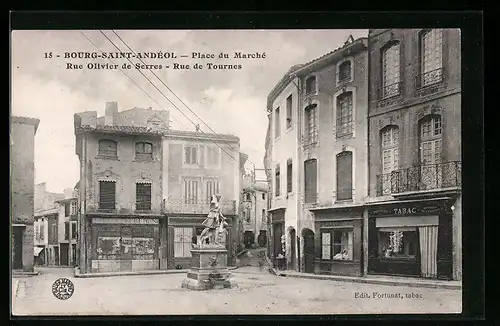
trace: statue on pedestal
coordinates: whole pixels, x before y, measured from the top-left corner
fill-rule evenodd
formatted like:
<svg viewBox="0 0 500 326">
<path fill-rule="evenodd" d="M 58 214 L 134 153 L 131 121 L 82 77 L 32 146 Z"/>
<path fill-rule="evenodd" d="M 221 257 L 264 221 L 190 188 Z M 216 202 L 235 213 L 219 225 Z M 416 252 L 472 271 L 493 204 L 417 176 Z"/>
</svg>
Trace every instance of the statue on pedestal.
<svg viewBox="0 0 500 326">
<path fill-rule="evenodd" d="M 198 240 L 198 245 L 200 248 L 207 245 L 207 238 L 208 240 L 208 245 L 221 245 L 219 242 L 219 238 L 221 234 L 227 234 L 227 230 L 226 228 L 228 224 L 220 209 L 220 199 L 221 197 L 217 195 L 213 195 L 210 199 L 210 210 L 207 218 L 202 223 L 205 227 L 200 236 Z"/>
</svg>

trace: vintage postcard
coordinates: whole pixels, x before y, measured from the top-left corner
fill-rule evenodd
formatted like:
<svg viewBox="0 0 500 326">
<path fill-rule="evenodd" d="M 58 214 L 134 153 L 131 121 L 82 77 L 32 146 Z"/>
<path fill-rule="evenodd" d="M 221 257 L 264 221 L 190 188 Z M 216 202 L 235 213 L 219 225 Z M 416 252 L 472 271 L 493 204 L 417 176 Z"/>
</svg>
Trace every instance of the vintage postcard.
<svg viewBox="0 0 500 326">
<path fill-rule="evenodd" d="M 242 30 L 14 30 L 11 35 L 11 116 L 10 127 L 12 315 L 16 316 L 169 315 L 445 314 L 462 312 L 461 29 L 421 28 L 417 29 Z"/>
</svg>

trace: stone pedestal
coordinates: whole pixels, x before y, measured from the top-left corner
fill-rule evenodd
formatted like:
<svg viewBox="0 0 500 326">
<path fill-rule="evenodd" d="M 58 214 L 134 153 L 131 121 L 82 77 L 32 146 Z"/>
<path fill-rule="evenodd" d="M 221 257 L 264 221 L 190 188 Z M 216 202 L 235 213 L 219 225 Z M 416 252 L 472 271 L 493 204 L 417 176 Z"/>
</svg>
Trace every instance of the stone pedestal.
<svg viewBox="0 0 500 326">
<path fill-rule="evenodd" d="M 206 290 L 213 289 L 230 288 L 235 286 L 229 279 L 230 273 L 227 267 L 227 251 L 224 246 L 208 245 L 200 247 L 195 247 L 191 250 L 192 258 L 191 267 L 182 283 L 182 287 L 194 290 Z"/>
</svg>

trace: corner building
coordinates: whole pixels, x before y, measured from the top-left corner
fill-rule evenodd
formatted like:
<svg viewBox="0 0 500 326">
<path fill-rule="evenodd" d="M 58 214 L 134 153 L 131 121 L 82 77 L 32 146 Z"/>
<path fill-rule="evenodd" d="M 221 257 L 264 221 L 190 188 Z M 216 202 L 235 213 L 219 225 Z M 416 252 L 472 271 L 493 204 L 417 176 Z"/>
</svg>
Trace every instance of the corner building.
<svg viewBox="0 0 500 326">
<path fill-rule="evenodd" d="M 376 29 L 369 31 L 368 43 L 369 53 L 369 202 L 367 207 L 368 219 L 368 274 L 375 274 L 461 280 L 461 100 L 460 30 L 455 29 Z"/>
</svg>

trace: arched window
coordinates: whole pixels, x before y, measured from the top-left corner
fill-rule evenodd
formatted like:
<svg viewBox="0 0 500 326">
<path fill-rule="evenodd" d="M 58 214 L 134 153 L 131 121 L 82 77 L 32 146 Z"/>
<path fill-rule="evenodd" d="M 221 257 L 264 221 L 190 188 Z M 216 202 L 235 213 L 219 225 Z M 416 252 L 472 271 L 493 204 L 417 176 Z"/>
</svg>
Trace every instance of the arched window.
<svg viewBox="0 0 500 326">
<path fill-rule="evenodd" d="M 389 173 L 398 169 L 399 167 L 399 128 L 396 126 L 387 126 L 381 131 L 381 135 L 382 143 L 381 141 L 382 155 L 382 165 L 384 174 Z"/>
<path fill-rule="evenodd" d="M 394 96 L 400 94 L 400 43 L 392 43 L 388 46 L 382 50 L 382 97 L 384 98 Z"/>
<path fill-rule="evenodd" d="M 336 196 L 337 200 L 349 200 L 353 198 L 353 168 L 352 151 L 345 151 L 340 153 L 336 157 L 336 164 L 337 174 L 336 178 L 337 182 L 336 187 Z"/>
<path fill-rule="evenodd" d="M 137 142 L 135 146 L 135 151 L 136 159 L 152 159 L 153 157 L 153 146 L 151 143 L 147 142 Z"/>
<path fill-rule="evenodd" d="M 305 203 L 315 203 L 317 198 L 317 159 L 310 159 L 304 162 L 304 169 L 305 175 L 304 173 L 305 190 L 304 195 Z"/>
<path fill-rule="evenodd" d="M 351 65 L 351 61 L 347 60 L 339 65 L 338 80 L 339 83 L 343 82 L 348 81 L 351 79 L 351 69 L 352 69 Z"/>
<path fill-rule="evenodd" d="M 316 88 L 317 87 L 316 82 L 316 76 L 311 76 L 306 79 L 306 94 L 316 93 Z"/>
<path fill-rule="evenodd" d="M 345 92 L 337 96 L 336 113 L 336 118 L 337 122 L 336 129 L 336 134 L 338 138 L 344 136 L 353 134 L 353 94 L 350 90 L 349 92 Z"/>
<path fill-rule="evenodd" d="M 98 148 L 98 154 L 104 156 L 112 157 L 116 157 L 117 155 L 117 143 L 112 140 L 104 139 L 99 141 Z"/>
<path fill-rule="evenodd" d="M 421 70 L 420 85 L 421 87 L 442 81 L 443 50 L 442 45 L 442 31 L 439 29 L 424 30 L 420 35 L 420 66 Z"/>
</svg>

